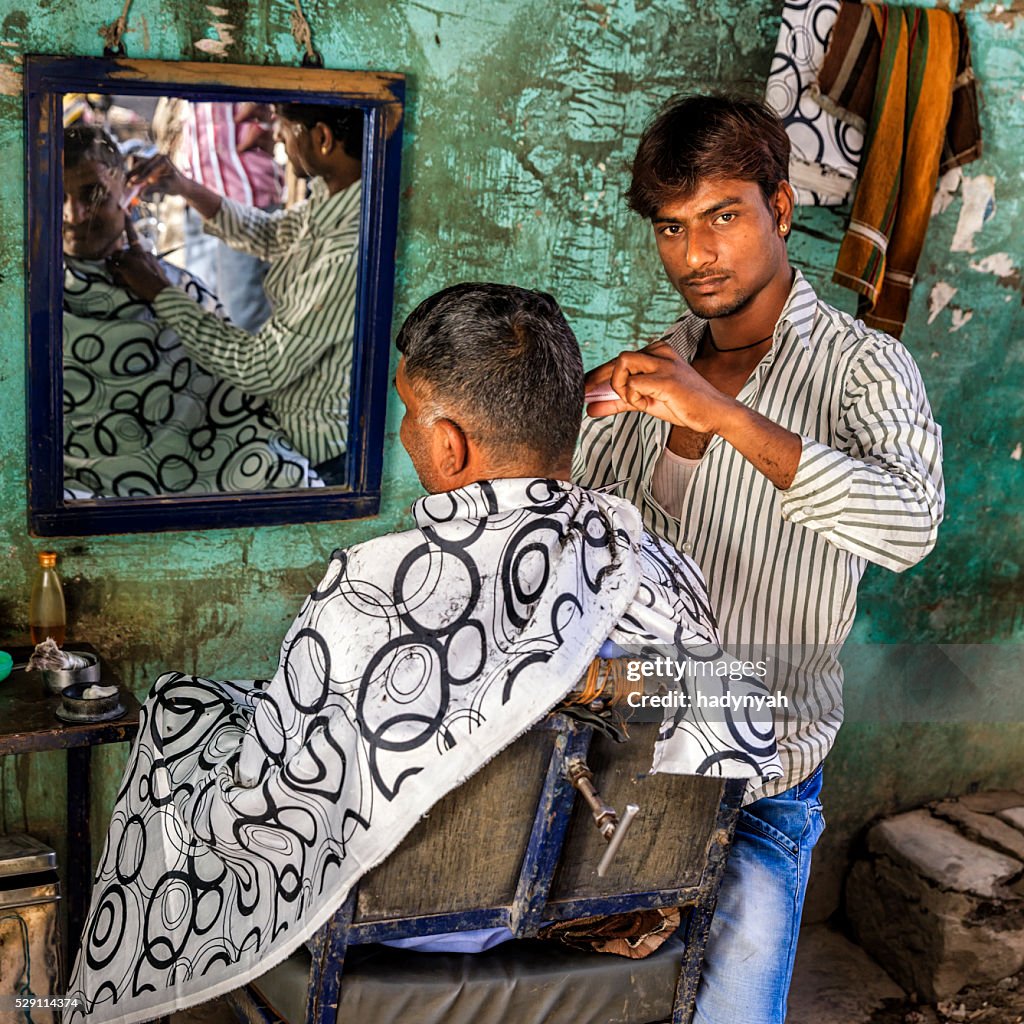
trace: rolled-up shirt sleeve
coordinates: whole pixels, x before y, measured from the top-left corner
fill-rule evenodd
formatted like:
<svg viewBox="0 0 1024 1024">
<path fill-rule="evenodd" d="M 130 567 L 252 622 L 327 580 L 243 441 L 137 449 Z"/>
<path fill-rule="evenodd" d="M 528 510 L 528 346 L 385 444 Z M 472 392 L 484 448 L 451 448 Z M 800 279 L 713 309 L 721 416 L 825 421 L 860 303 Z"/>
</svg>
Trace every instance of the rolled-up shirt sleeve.
<svg viewBox="0 0 1024 1024">
<path fill-rule="evenodd" d="M 860 353 L 847 377 L 833 445 L 805 436 L 796 474 L 789 488 L 779 491 L 782 517 L 819 533 L 836 546 L 896 572 L 916 564 L 934 547 L 944 508 L 941 429 L 934 420 L 917 367 L 904 346 L 888 338 Z"/>
<path fill-rule="evenodd" d="M 205 220 L 203 226 L 204 232 L 220 239 L 233 248 L 268 262 L 286 251 L 294 244 L 303 219 L 301 206 L 288 210 L 268 212 L 233 201 L 223 196 L 218 212 L 211 218 Z"/>
<path fill-rule="evenodd" d="M 318 361 L 329 347 L 350 335 L 351 308 L 354 303 L 355 260 L 349 253 L 339 259 L 319 262 L 314 271 L 296 279 L 289 300 L 275 307 L 271 317 L 255 334 L 234 326 L 205 311 L 178 288 L 166 288 L 156 296 L 153 307 L 160 321 L 174 328 L 187 351 L 203 366 L 250 394 L 261 396 L 272 395 L 296 381 Z M 291 301 L 296 295 L 303 301 Z"/>
</svg>

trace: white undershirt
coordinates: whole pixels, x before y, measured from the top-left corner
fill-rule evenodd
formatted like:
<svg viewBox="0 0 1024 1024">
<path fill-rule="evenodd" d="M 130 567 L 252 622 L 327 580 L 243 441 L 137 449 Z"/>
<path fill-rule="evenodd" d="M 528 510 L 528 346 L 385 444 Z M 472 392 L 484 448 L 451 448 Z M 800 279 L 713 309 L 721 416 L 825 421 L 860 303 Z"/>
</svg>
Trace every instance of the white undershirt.
<svg viewBox="0 0 1024 1024">
<path fill-rule="evenodd" d="M 684 497 L 690 482 L 701 460 L 684 458 L 672 452 L 665 446 L 656 464 L 651 482 L 651 493 L 656 502 L 671 516 L 678 519 L 682 515 Z"/>
</svg>

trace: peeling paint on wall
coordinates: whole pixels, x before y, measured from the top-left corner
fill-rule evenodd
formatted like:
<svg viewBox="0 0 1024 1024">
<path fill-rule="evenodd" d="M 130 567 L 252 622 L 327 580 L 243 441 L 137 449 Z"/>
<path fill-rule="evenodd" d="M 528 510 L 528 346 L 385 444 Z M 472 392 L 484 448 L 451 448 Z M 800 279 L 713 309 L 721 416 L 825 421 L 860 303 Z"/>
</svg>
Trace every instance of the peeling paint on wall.
<svg viewBox="0 0 1024 1024">
<path fill-rule="evenodd" d="M 959 166 L 948 171 L 939 178 L 930 216 L 934 217 L 950 207 L 962 183 L 963 173 Z"/>
<path fill-rule="evenodd" d="M 195 48 L 212 56 L 223 57 L 227 56 L 228 48 L 234 44 L 233 31 L 237 28 L 234 24 L 215 20 L 211 26 L 218 36 L 215 40 L 205 37 L 195 40 L 194 44 Z M 207 5 L 207 10 L 215 19 L 227 16 L 230 12 L 225 8 Z"/>
<path fill-rule="evenodd" d="M 979 175 L 975 177 L 963 177 L 963 199 L 955 234 L 950 248 L 951 252 L 975 252 L 974 236 L 981 231 L 984 223 L 991 218 L 995 210 L 995 178 L 989 175 Z"/>
<path fill-rule="evenodd" d="M 1007 252 L 997 252 L 989 255 L 980 260 L 973 261 L 968 265 L 973 269 L 984 273 L 993 274 L 998 277 L 1003 278 L 1012 276 L 1015 271 L 1013 260 Z"/>
<path fill-rule="evenodd" d="M 0 95 L 20 96 L 22 91 L 22 76 L 9 65 L 0 63 Z"/>
<path fill-rule="evenodd" d="M 945 281 L 938 281 L 933 287 L 929 295 L 929 314 L 927 323 L 932 324 L 939 314 L 950 302 L 957 292 L 957 289 Z"/>
<path fill-rule="evenodd" d="M 979 260 L 970 262 L 970 268 L 979 272 L 992 275 L 998 279 L 1001 286 L 1020 289 L 1023 283 L 1020 269 L 1015 266 L 1012 258 L 1007 252 L 997 252 L 989 255 Z"/>
<path fill-rule="evenodd" d="M 951 326 L 948 332 L 953 333 L 959 330 L 969 322 L 974 316 L 973 310 L 967 310 L 957 307 L 951 307 Z"/>
</svg>

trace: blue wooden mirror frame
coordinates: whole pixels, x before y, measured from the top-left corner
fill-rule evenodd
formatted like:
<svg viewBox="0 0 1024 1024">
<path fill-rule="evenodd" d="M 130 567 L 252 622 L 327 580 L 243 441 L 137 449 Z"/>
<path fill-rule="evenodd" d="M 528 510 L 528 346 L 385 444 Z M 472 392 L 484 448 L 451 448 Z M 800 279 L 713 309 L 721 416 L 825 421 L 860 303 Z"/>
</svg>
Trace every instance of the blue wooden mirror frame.
<svg viewBox="0 0 1024 1024">
<path fill-rule="evenodd" d="M 30 55 L 25 60 L 28 299 L 28 463 L 30 531 L 37 536 L 85 535 L 350 519 L 375 515 L 379 510 L 385 412 L 387 393 L 404 91 L 404 78 L 401 74 L 280 67 Z M 129 94 L 220 101 L 257 97 L 268 102 L 338 103 L 360 108 L 364 115 L 363 197 L 349 428 L 347 486 L 275 492 L 241 492 L 216 495 L 65 500 L 63 496 L 62 247 L 60 224 L 62 205 L 63 94 L 70 92 Z"/>
</svg>

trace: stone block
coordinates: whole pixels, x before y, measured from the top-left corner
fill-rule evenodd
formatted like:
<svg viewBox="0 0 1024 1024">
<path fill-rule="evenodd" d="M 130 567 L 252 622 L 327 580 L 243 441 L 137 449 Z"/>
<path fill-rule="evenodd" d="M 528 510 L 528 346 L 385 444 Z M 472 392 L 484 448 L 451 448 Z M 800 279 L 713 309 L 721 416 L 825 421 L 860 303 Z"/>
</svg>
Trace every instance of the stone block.
<svg viewBox="0 0 1024 1024">
<path fill-rule="evenodd" d="M 979 896 L 992 898 L 1001 895 L 1005 883 L 1024 870 L 1024 863 L 965 838 L 954 827 L 933 817 L 929 811 L 921 809 L 896 816 L 881 822 L 869 832 L 868 843 L 870 852 L 904 863 L 942 888 L 972 893 Z"/>
<path fill-rule="evenodd" d="M 1018 807 L 1008 808 L 997 812 L 997 817 L 1012 826 L 1024 832 L 1024 805 Z"/>
<path fill-rule="evenodd" d="M 947 999 L 966 985 L 994 982 L 1024 968 L 1024 900 L 1013 890 L 1024 868 L 1021 861 L 971 839 L 925 810 L 916 810 L 878 823 L 867 836 L 868 858 L 855 863 L 847 881 L 846 912 L 859 942 L 901 986 L 927 1000 Z M 957 818 L 963 817 L 971 808 L 957 808 Z"/>
<path fill-rule="evenodd" d="M 968 794 L 959 798 L 959 802 L 965 805 L 968 809 L 981 813 L 996 813 L 1007 808 L 1024 806 L 1024 794 L 1014 791 L 988 791 L 979 793 Z"/>
<path fill-rule="evenodd" d="M 968 839 L 978 841 L 994 850 L 1024 862 L 1024 833 L 1001 819 L 999 815 L 980 813 L 969 809 L 960 801 L 946 801 L 934 806 L 934 814 L 956 825 Z"/>
</svg>

